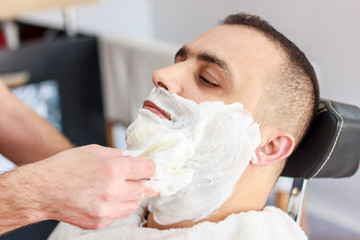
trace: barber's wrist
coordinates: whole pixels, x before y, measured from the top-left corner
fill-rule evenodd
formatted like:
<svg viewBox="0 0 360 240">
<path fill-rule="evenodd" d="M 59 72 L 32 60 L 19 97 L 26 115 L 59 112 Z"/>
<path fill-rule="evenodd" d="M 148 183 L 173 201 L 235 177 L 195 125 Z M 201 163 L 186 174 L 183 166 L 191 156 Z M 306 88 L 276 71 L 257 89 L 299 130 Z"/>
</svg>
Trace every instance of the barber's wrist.
<svg viewBox="0 0 360 240">
<path fill-rule="evenodd" d="M 44 220 L 44 216 L 39 209 L 40 209 L 39 204 L 34 197 L 27 186 L 30 182 L 26 183 L 26 173 L 24 174 L 24 169 L 19 168 L 2 174 L 0 176 L 0 189 L 1 193 L 0 198 L 0 210 L 1 214 L 0 219 L 0 235 L 4 233 L 15 229 L 21 227 Z"/>
<path fill-rule="evenodd" d="M 33 164 L 28 164 L 7 173 L 5 173 L 9 175 L 9 179 L 8 179 L 11 190 L 12 189 L 11 193 L 13 198 L 13 202 L 18 211 L 25 219 L 29 224 L 41 221 L 46 219 L 44 212 L 45 206 L 43 193 L 41 193 L 41 185 L 43 185 L 37 173 L 33 168 Z"/>
</svg>

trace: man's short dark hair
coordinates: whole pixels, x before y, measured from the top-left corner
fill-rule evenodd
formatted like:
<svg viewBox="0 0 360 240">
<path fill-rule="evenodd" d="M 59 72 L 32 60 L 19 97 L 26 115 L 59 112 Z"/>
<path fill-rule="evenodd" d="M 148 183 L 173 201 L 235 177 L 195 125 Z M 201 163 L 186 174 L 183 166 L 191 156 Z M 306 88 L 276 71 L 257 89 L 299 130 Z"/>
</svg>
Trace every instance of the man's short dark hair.
<svg viewBox="0 0 360 240">
<path fill-rule="evenodd" d="M 319 89 L 315 71 L 303 52 L 292 42 L 279 32 L 266 21 L 257 16 L 243 13 L 231 15 L 221 22 L 224 25 L 242 25 L 250 28 L 260 33 L 270 40 L 281 53 L 284 57 L 283 61 L 275 76 L 270 76 L 266 79 L 260 102 L 261 106 L 257 108 L 260 124 L 279 126 L 293 135 L 298 143 L 307 130 L 318 107 L 319 97 Z"/>
</svg>

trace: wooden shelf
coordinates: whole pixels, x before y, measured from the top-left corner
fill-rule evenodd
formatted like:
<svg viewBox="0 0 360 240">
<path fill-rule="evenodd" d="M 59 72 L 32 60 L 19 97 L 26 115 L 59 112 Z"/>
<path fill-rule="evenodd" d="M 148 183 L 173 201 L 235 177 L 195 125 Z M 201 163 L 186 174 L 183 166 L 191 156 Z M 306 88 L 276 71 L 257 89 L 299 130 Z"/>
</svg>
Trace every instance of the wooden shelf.
<svg viewBox="0 0 360 240">
<path fill-rule="evenodd" d="M 14 19 L 26 13 L 33 11 L 49 9 L 54 8 L 61 8 L 67 5 L 75 5 L 93 3 L 99 2 L 99 0 L 0 0 L 0 21 L 3 20 Z"/>
</svg>

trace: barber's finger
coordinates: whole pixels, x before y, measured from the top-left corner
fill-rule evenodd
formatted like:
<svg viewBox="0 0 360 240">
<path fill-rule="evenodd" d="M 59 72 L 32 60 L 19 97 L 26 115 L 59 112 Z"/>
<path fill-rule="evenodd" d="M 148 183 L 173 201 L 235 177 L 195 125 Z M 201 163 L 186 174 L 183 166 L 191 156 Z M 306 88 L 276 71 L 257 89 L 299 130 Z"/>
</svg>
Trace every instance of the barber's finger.
<svg viewBox="0 0 360 240">
<path fill-rule="evenodd" d="M 121 200 L 126 201 L 128 201 L 141 200 L 145 198 L 149 198 L 159 196 L 159 193 L 158 193 L 154 191 L 149 187 L 147 187 L 144 183 L 146 182 L 144 181 L 143 181 L 130 180 L 126 181 L 126 189 L 123 189 L 122 197 Z"/>
<path fill-rule="evenodd" d="M 150 159 L 144 158 L 128 158 L 123 160 L 126 161 L 125 168 L 123 171 L 125 175 L 123 177 L 127 180 L 138 180 L 151 178 L 155 173 L 156 166 L 154 162 Z"/>
</svg>

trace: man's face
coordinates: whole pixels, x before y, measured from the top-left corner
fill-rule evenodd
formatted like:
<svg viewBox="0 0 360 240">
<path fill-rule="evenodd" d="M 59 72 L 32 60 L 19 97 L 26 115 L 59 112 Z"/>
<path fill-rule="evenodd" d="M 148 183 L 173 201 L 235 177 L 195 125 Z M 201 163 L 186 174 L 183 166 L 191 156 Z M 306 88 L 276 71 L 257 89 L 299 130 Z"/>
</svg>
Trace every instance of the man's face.
<svg viewBox="0 0 360 240">
<path fill-rule="evenodd" d="M 175 57 L 175 64 L 171 66 L 155 71 L 153 75 L 153 82 L 156 87 L 163 87 L 185 98 L 191 99 L 198 103 L 207 100 L 219 100 L 229 104 L 237 101 L 242 103 L 250 112 L 254 111 L 258 102 L 262 89 L 263 82 L 267 76 L 275 72 L 280 62 L 280 56 L 274 45 L 270 42 L 262 35 L 247 27 L 231 25 L 224 25 L 212 29 L 204 33 L 194 40 L 189 43 L 179 50 Z"/>
<path fill-rule="evenodd" d="M 173 189 L 173 184 L 179 185 L 180 180 L 188 179 L 187 183 L 178 187 L 175 192 L 150 201 L 149 208 L 158 223 L 165 225 L 191 219 L 196 221 L 205 218 L 229 199 L 238 181 L 254 156 L 254 152 L 261 142 L 260 130 L 258 124 L 254 123 L 253 118 L 249 113 L 255 111 L 262 90 L 263 82 L 267 76 L 276 71 L 279 61 L 278 53 L 273 44 L 260 34 L 246 27 L 234 26 L 220 26 L 206 32 L 179 50 L 175 57 L 175 64 L 169 67 L 158 70 L 153 75 L 153 82 L 156 87 L 163 87 L 169 91 L 164 91 L 160 88 L 154 89 L 143 105 L 146 110 L 140 108 L 136 120 L 129 126 L 126 139 L 130 151 L 138 153 L 134 156 L 150 157 L 156 161 L 162 175 L 155 177 L 152 183 L 158 184 L 159 191 L 169 193 L 168 189 Z M 168 212 L 178 212 L 174 209 L 188 209 L 176 215 L 169 215 Z M 199 102 L 217 100 L 217 102 L 206 102 L 197 105 L 192 101 Z M 185 152 L 188 157 L 175 158 Z M 184 170 L 188 171 L 187 178 L 182 175 Z M 240 102 L 249 111 L 244 110 L 241 104 L 232 102 Z M 194 199 L 194 195 L 200 196 Z"/>
</svg>

